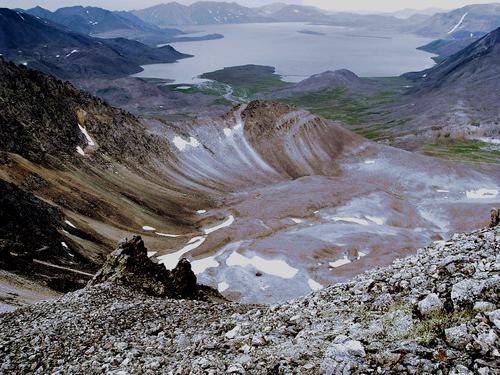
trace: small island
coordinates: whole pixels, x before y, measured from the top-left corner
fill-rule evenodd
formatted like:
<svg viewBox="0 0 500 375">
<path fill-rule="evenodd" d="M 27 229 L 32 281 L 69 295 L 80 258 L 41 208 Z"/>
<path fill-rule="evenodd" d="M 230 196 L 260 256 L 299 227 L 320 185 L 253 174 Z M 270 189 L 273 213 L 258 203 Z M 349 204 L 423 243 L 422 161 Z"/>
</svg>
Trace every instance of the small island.
<svg viewBox="0 0 500 375">
<path fill-rule="evenodd" d="M 301 30 L 297 32 L 299 33 L 308 35 L 323 36 L 327 34 L 319 32 L 318 32 L 310 30 Z"/>
</svg>

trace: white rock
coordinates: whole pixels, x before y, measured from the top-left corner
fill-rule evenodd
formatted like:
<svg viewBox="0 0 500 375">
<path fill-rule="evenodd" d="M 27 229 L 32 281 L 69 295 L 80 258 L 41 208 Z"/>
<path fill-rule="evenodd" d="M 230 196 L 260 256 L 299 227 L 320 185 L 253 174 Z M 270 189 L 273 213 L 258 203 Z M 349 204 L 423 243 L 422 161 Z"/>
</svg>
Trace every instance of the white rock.
<svg viewBox="0 0 500 375">
<path fill-rule="evenodd" d="M 239 332 L 240 332 L 242 326 L 238 325 L 231 330 L 226 333 L 225 336 L 228 339 L 234 339 Z"/>
<path fill-rule="evenodd" d="M 445 329 L 445 334 L 446 342 L 451 346 L 456 349 L 461 349 L 465 348 L 466 344 L 472 340 L 472 336 L 468 333 L 466 324 L 461 324 L 461 325 Z"/>
<path fill-rule="evenodd" d="M 429 293 L 424 299 L 419 302 L 418 303 L 418 308 L 420 312 L 423 316 L 426 316 L 430 314 L 439 312 L 443 310 L 444 309 L 444 305 L 437 294 L 433 293 Z"/>
<path fill-rule="evenodd" d="M 472 305 L 475 299 L 482 291 L 484 287 L 483 283 L 477 280 L 467 279 L 459 282 L 453 285 L 451 292 L 451 298 L 453 302 L 455 309 L 459 308 L 463 305 Z"/>
</svg>

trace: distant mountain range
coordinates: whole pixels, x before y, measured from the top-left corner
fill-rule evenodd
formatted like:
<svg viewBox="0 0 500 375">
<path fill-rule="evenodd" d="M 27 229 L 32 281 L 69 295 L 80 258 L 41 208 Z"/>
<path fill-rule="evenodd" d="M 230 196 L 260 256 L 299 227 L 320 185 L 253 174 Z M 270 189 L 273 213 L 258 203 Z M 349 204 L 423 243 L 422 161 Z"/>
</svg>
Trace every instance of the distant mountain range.
<svg viewBox="0 0 500 375">
<path fill-rule="evenodd" d="M 409 32 L 428 37 L 465 38 L 473 34 L 490 32 L 500 25 L 500 4 L 471 5 L 448 12 L 435 8 L 421 10 L 405 9 L 394 13 L 376 14 L 366 14 L 343 12 L 330 12 L 315 7 L 280 3 L 276 3 L 255 8 L 244 7 L 236 3 L 207 1 L 201 1 L 188 6 L 174 2 L 158 5 L 144 9 L 132 11 L 132 14 L 146 22 L 162 27 L 169 26 L 261 22 L 309 22 L 350 27 L 388 29 Z"/>
<path fill-rule="evenodd" d="M 38 6 L 27 10 L 25 12 L 34 16 L 47 19 L 68 27 L 75 31 L 85 34 L 95 34 L 123 29 L 124 30 L 130 29 L 145 32 L 156 32 L 162 30 L 157 27 L 143 21 L 139 18 L 128 12 L 113 12 L 102 8 L 77 6 L 60 8 L 53 12 Z"/>
<path fill-rule="evenodd" d="M 166 4 L 161 4 L 141 10 L 131 12 L 146 22 L 159 26 L 182 25 L 221 24 L 260 22 L 264 22 L 268 21 L 266 17 L 261 15 L 254 9 L 242 6 L 235 3 L 228 3 L 222 2 L 209 1 L 205 2 L 198 2 L 188 6 L 180 4 L 175 2 Z"/>
<path fill-rule="evenodd" d="M 460 39 L 465 37 L 469 37 L 475 33 L 486 33 L 491 31 L 500 26 L 500 3 L 493 3 L 491 4 L 482 4 L 470 5 L 444 13 L 438 13 L 426 20 L 411 31 L 420 35 L 428 37 L 437 37 L 456 38 Z"/>
<path fill-rule="evenodd" d="M 94 38 L 71 30 L 61 25 L 42 18 L 25 13 L 4 8 L 0 8 L 0 54 L 13 61 L 56 76 L 63 79 L 98 77 L 117 77 L 129 75 L 141 71 L 141 65 L 156 63 L 169 63 L 189 56 L 180 53 L 171 47 L 153 48 L 138 42 L 122 38 L 106 39 Z"/>
<path fill-rule="evenodd" d="M 146 22 L 161 26 L 216 24 L 247 23 L 252 22 L 306 22 L 329 23 L 336 22 L 345 23 L 347 16 L 353 22 L 364 20 L 368 17 L 373 17 L 377 20 L 391 18 L 396 23 L 400 20 L 395 17 L 376 15 L 369 16 L 351 13 L 332 13 L 312 6 L 292 5 L 281 3 L 276 3 L 255 8 L 244 7 L 235 3 L 207 1 L 201 1 L 188 6 L 174 2 L 165 4 L 161 4 L 141 10 L 131 12 Z M 363 25 L 360 21 L 357 26 Z"/>
<path fill-rule="evenodd" d="M 166 43 L 176 36 L 184 33 L 176 29 L 161 28 L 155 25 L 145 22 L 130 12 L 122 11 L 110 11 L 102 8 L 77 6 L 60 8 L 53 12 L 38 6 L 36 7 L 22 11 L 39 18 L 48 20 L 66 27 L 76 32 L 92 36 L 107 37 L 123 37 L 137 40 L 151 44 L 157 44 Z"/>
</svg>

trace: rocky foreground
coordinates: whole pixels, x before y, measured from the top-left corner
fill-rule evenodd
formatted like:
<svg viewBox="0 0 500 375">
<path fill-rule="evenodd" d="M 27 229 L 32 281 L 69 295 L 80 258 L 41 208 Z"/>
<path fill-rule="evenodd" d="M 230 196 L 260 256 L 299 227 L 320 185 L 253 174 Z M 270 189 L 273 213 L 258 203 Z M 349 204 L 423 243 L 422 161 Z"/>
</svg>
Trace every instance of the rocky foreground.
<svg viewBox="0 0 500 375">
<path fill-rule="evenodd" d="M 395 261 L 391 266 L 364 273 L 348 283 L 334 285 L 316 293 L 276 306 L 247 305 L 159 298 L 148 295 L 139 287 L 120 282 L 127 278 L 111 276 L 108 268 L 92 285 L 54 301 L 46 302 L 0 316 L 0 373 L 71 374 L 106 373 L 125 374 L 161 373 L 176 374 L 245 374 L 353 374 L 362 373 L 405 374 L 497 374 L 500 358 L 499 345 L 500 313 L 498 297 L 500 261 L 500 227 L 454 235 L 450 242 L 435 244 L 408 258 Z"/>
</svg>

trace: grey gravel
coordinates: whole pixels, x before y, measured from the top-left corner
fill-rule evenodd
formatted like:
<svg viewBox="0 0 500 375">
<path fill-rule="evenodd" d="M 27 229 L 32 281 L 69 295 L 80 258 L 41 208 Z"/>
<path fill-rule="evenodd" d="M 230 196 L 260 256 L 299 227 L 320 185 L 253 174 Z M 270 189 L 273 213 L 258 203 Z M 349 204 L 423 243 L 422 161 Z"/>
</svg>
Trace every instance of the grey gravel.
<svg viewBox="0 0 500 375">
<path fill-rule="evenodd" d="M 500 313 L 498 299 L 500 260 L 499 250 L 500 232 L 497 227 L 453 236 L 452 241 L 422 249 L 412 256 L 397 260 L 389 267 L 373 269 L 346 283 L 337 284 L 303 297 L 273 306 L 177 300 L 148 296 L 135 289 L 107 281 L 66 295 L 61 298 L 0 315 L 0 374 L 226 374 L 476 374 L 498 374 Z"/>
</svg>

